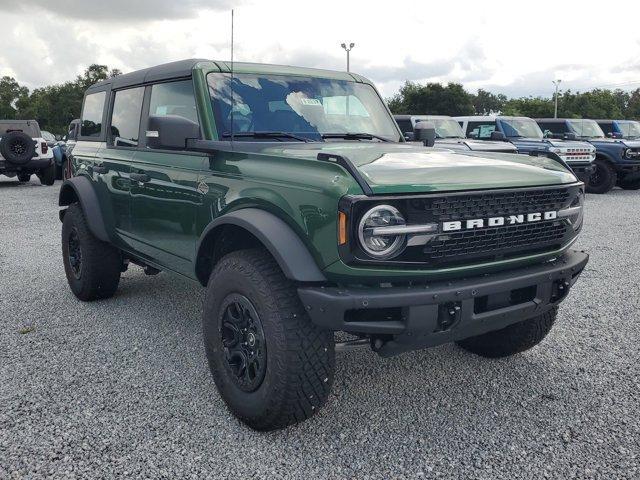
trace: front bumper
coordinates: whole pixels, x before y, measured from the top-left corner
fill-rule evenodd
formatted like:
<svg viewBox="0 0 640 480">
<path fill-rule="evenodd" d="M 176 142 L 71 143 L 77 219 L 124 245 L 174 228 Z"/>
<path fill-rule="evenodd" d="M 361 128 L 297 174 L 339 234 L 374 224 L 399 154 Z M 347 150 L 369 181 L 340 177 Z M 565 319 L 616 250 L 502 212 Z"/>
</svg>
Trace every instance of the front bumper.
<svg viewBox="0 0 640 480">
<path fill-rule="evenodd" d="M 451 342 L 499 329 L 528 318 L 542 314 L 562 302 L 588 262 L 588 254 L 570 249 L 554 261 L 478 277 L 432 283 L 418 286 L 354 288 L 324 287 L 302 287 L 298 289 L 299 296 L 312 321 L 323 328 L 383 337 L 386 341 L 377 352 L 384 356 Z"/>
</svg>

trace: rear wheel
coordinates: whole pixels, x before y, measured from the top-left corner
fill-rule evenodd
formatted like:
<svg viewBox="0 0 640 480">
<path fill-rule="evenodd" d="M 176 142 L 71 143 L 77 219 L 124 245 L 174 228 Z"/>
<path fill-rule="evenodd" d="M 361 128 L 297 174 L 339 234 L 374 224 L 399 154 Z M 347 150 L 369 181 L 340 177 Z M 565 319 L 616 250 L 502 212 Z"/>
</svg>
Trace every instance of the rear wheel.
<svg viewBox="0 0 640 480">
<path fill-rule="evenodd" d="M 614 168 L 606 161 L 600 159 L 596 159 L 593 164 L 594 166 L 594 170 L 589 179 L 586 189 L 588 193 L 603 194 L 608 192 L 616 186 L 617 174 Z"/>
<path fill-rule="evenodd" d="M 557 316 L 557 306 L 543 314 L 506 327 L 502 329 L 462 340 L 456 343 L 462 348 L 478 355 L 490 358 L 496 358 L 510 356 L 527 350 L 537 345 L 544 339 L 551 329 Z"/>
<path fill-rule="evenodd" d="M 626 180 L 628 179 L 621 179 L 618 183 L 618 184 L 622 189 L 629 190 L 636 190 L 640 189 L 640 177 L 635 177 L 637 178 Z"/>
<path fill-rule="evenodd" d="M 311 322 L 298 297 L 295 285 L 285 277 L 277 264 L 268 252 L 262 249 L 250 249 L 230 253 L 217 264 L 209 279 L 203 314 L 203 324 L 205 347 L 209 365 L 218 390 L 233 414 L 252 428 L 259 430 L 272 430 L 305 420 L 314 414 L 326 401 L 332 384 L 334 369 L 334 342 L 332 332 L 321 329 Z"/>
<path fill-rule="evenodd" d="M 90 231 L 80 205 L 74 202 L 67 210 L 64 216 L 62 231 L 62 249 L 65 272 L 70 288 L 76 297 L 84 301 L 89 301 L 111 297 L 117 289 L 119 283 L 122 264 L 120 252 L 111 245 L 96 238 Z"/>
</svg>

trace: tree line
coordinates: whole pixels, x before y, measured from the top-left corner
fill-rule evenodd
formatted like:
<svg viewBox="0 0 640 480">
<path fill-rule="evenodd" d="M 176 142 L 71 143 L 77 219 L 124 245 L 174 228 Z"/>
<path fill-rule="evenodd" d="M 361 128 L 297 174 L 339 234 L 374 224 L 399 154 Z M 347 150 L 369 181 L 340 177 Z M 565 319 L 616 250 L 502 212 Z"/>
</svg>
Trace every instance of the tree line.
<svg viewBox="0 0 640 480">
<path fill-rule="evenodd" d="M 391 111 L 396 114 L 467 115 L 485 115 L 493 113 L 537 118 L 554 116 L 554 98 L 536 97 L 507 98 L 504 94 L 497 94 L 481 89 L 475 94 L 466 91 L 462 85 L 457 83 L 429 83 L 423 84 L 407 81 L 393 97 L 387 99 Z M 121 74 L 118 69 L 110 69 L 105 65 L 92 64 L 75 80 L 31 90 L 19 84 L 14 78 L 7 76 L 0 78 L 0 119 L 36 119 L 43 129 L 56 134 L 64 134 L 70 122 L 79 117 L 84 91 L 94 83 Z M 558 116 L 573 118 L 607 118 L 640 120 L 640 88 L 630 92 L 619 90 L 595 89 L 585 92 L 564 91 L 559 97 Z"/>
<path fill-rule="evenodd" d="M 33 119 L 37 120 L 41 128 L 55 134 L 65 134 L 70 121 L 80 116 L 82 101 L 85 90 L 91 85 L 97 82 L 120 74 L 118 69 L 110 69 L 104 65 L 92 64 L 82 74 L 77 76 L 75 80 L 53 85 L 37 88 L 31 91 L 26 87 L 19 84 L 14 78 L 7 76 L 0 78 L 0 119 Z"/>
<path fill-rule="evenodd" d="M 502 94 L 497 94 L 481 89 L 475 94 L 467 92 L 461 84 L 455 83 L 442 84 L 438 83 L 419 84 L 407 81 L 394 96 L 387 100 L 391 111 L 395 114 L 413 114 L 448 115 L 452 116 L 500 114 L 511 116 L 523 116 L 535 118 L 554 117 L 554 98 L 532 97 L 508 98 Z M 558 116 L 565 118 L 578 118 L 629 119 L 640 120 L 640 88 L 630 92 L 621 90 L 595 89 L 585 92 L 574 92 L 570 90 L 561 93 L 558 98 Z"/>
</svg>

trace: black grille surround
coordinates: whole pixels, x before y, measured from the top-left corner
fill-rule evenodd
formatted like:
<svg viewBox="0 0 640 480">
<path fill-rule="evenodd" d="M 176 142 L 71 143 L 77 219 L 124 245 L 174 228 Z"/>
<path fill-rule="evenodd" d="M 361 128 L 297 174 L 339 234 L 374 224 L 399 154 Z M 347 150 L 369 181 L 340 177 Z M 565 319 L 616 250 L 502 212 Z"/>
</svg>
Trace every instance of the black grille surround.
<svg viewBox="0 0 640 480">
<path fill-rule="evenodd" d="M 560 250 L 571 242 L 578 233 L 565 219 L 559 218 L 534 222 L 447 232 L 442 229 L 443 222 L 460 221 L 498 217 L 557 211 L 576 205 L 580 195 L 585 195 L 582 182 L 563 186 L 442 193 L 413 196 L 347 196 L 341 201 L 340 210 L 348 214 L 349 244 L 340 248 L 340 254 L 345 263 L 384 266 L 410 266 L 414 268 L 444 268 L 485 263 Z M 430 236 L 426 244 L 407 246 L 399 256 L 388 260 L 372 260 L 358 245 L 357 226 L 362 215 L 377 204 L 389 204 L 399 209 L 408 224 L 436 223 L 440 226 L 438 232 Z"/>
</svg>

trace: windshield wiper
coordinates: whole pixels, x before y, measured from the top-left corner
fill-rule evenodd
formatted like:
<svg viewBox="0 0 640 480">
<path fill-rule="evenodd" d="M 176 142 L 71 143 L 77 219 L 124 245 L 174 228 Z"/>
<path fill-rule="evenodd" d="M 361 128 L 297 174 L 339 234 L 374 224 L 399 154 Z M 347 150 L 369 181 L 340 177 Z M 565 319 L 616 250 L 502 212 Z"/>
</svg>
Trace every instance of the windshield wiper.
<svg viewBox="0 0 640 480">
<path fill-rule="evenodd" d="M 325 133 L 320 136 L 324 139 L 329 138 L 338 138 L 350 140 L 359 140 L 363 139 L 368 140 L 376 139 L 385 142 L 389 142 L 392 141 L 384 137 L 373 134 L 367 133 L 358 133 L 347 132 L 343 133 Z"/>
<path fill-rule="evenodd" d="M 232 134 L 228 132 L 224 132 L 221 137 L 228 138 L 241 138 L 245 137 L 256 138 L 276 138 L 274 139 L 288 138 L 293 139 L 304 142 L 308 142 L 310 140 L 287 132 L 269 131 L 252 131 L 248 132 L 235 132 Z"/>
</svg>

